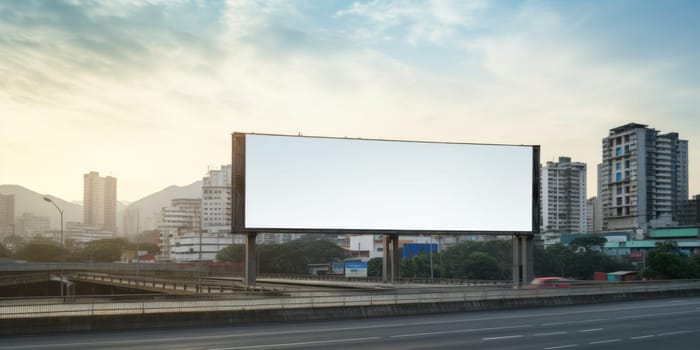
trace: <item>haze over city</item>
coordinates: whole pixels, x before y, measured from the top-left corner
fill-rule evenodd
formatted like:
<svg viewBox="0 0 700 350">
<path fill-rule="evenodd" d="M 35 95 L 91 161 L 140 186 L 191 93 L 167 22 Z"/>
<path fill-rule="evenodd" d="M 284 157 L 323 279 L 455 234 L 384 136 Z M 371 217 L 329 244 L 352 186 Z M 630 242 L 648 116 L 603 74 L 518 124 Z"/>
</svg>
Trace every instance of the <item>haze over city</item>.
<svg viewBox="0 0 700 350">
<path fill-rule="evenodd" d="M 596 192 L 595 164 L 601 162 L 601 140 L 611 128 L 636 121 L 665 132 L 677 132 L 689 142 L 690 194 L 699 193 L 700 116 L 697 108 L 700 92 L 698 3 L 691 1 L 531 2 L 444 1 L 394 2 L 296 1 L 292 2 L 214 1 L 199 2 L 149 1 L 0 1 L 0 184 L 17 184 L 69 200 L 81 200 L 83 175 L 91 170 L 119 178 L 118 199 L 133 201 L 170 185 L 185 185 L 203 177 L 208 167 L 231 163 L 230 132 L 237 131 L 350 137 L 542 145 L 542 163 L 563 155 L 588 164 L 589 197 Z"/>
</svg>

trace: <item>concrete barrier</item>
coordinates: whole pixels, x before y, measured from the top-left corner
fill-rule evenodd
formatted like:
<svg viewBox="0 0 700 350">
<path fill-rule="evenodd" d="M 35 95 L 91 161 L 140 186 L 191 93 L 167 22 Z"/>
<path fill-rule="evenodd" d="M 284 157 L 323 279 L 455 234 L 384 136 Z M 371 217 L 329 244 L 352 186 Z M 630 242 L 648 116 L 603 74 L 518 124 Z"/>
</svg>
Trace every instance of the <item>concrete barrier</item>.
<svg viewBox="0 0 700 350">
<path fill-rule="evenodd" d="M 614 302 L 660 298 L 670 298 L 700 296 L 700 289 L 675 290 L 611 293 L 592 295 L 566 295 L 455 301 L 425 303 L 416 301 L 403 303 L 399 300 L 401 295 L 391 296 L 393 300 L 383 300 L 390 296 L 384 295 L 370 305 L 354 305 L 346 302 L 344 306 L 334 306 L 325 304 L 321 307 L 279 307 L 236 310 L 172 312 L 102 315 L 98 313 L 91 315 L 26 318 L 22 319 L 0 319 L 0 335 L 41 334 L 56 332 L 138 329 L 157 329 L 162 328 L 207 326 L 279 321 L 301 321 L 413 315 L 436 313 L 447 313 L 541 307 Z"/>
</svg>

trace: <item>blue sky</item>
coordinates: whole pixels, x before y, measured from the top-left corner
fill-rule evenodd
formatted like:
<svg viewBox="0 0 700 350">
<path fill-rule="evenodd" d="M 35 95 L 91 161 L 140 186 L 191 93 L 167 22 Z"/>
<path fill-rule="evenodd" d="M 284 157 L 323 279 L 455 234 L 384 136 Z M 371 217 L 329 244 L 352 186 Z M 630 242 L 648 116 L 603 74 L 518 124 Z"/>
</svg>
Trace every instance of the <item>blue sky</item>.
<svg viewBox="0 0 700 350">
<path fill-rule="evenodd" d="M 210 166 L 230 163 L 230 132 L 237 131 L 376 138 L 542 145 L 543 162 L 564 155 L 589 164 L 589 195 L 595 195 L 595 164 L 601 161 L 601 141 L 609 129 L 632 121 L 647 124 L 664 132 L 676 131 L 690 143 L 691 193 L 699 193 L 700 115 L 697 107 L 700 96 L 699 2 L 691 1 L 137 1 L 0 1 L 0 146 L 0 183 L 21 185 L 72 200 L 82 198 L 82 174 L 92 170 L 118 177 L 119 199 L 134 200 L 172 184 L 183 185 L 200 178 Z"/>
</svg>

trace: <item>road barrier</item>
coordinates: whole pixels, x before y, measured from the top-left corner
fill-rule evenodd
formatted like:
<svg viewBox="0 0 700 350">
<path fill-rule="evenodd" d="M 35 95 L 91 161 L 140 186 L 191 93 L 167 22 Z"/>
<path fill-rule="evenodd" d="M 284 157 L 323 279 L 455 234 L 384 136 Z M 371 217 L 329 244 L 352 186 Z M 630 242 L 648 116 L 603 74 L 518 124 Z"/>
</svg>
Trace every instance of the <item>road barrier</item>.
<svg viewBox="0 0 700 350">
<path fill-rule="evenodd" d="M 435 288 L 405 288 L 390 290 L 362 290 L 330 292 L 326 291 L 299 293 L 287 296 L 273 295 L 242 295 L 235 293 L 222 293 L 215 298 L 206 295 L 174 296 L 174 300 L 154 300 L 152 296 L 145 300 L 114 300 L 112 296 L 76 296 L 68 298 L 0 298 L 0 319 L 18 319 L 81 316 L 207 312 L 261 310 L 317 309 L 341 307 L 439 304 L 446 303 L 463 303 L 479 301 L 508 300 L 522 300 L 544 298 L 560 298 L 565 297 L 618 295 L 622 298 L 637 293 L 650 293 L 674 291 L 700 291 L 700 281 L 696 280 L 680 281 L 601 283 L 570 288 L 554 289 L 516 289 L 459 287 Z M 168 295 L 159 295 L 166 299 Z"/>
</svg>

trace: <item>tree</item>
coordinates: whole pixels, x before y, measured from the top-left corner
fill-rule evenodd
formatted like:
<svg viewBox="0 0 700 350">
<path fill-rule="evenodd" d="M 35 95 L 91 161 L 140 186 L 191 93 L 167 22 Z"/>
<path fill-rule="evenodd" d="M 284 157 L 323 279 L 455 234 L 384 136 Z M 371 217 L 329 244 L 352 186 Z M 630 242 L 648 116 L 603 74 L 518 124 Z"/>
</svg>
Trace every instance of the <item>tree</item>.
<svg viewBox="0 0 700 350">
<path fill-rule="evenodd" d="M 442 261 L 438 269 L 442 277 L 449 278 L 497 279 L 502 280 L 510 279 L 512 275 L 512 242 L 507 240 L 496 240 L 492 241 L 469 241 L 458 244 L 448 248 L 439 254 L 436 261 Z M 474 255 L 475 252 L 482 253 Z M 478 262 L 484 263 L 481 266 Z"/>
<path fill-rule="evenodd" d="M 25 260 L 32 262 L 59 262 L 62 253 L 62 249 L 60 245 L 54 242 L 36 240 L 38 241 L 32 241 L 19 248 L 16 255 L 18 259 Z"/>
<path fill-rule="evenodd" d="M 233 244 L 227 246 L 219 251 L 219 252 L 216 256 L 216 261 L 223 261 L 234 262 L 239 263 L 243 261 L 244 245 L 240 244 Z"/>
<path fill-rule="evenodd" d="M 8 249 L 2 244 L 0 244 L 0 258 L 8 258 L 12 256 L 12 252 Z"/>
<path fill-rule="evenodd" d="M 344 250 L 331 241 L 323 239 L 317 239 L 311 237 L 294 240 L 283 244 L 271 244 L 259 245 L 257 248 L 259 271 L 263 273 L 276 273 L 303 274 L 308 272 L 308 265 L 312 263 L 328 263 L 334 261 L 341 260 L 346 257 Z M 243 259 L 243 245 L 230 245 L 222 250 L 217 256 L 217 260 L 222 261 L 241 262 Z"/>
<path fill-rule="evenodd" d="M 368 277 L 382 277 L 383 273 L 383 259 L 381 258 L 373 258 L 368 261 L 368 272 L 367 270 Z"/>
<path fill-rule="evenodd" d="M 642 276 L 647 278 L 662 279 L 681 279 L 698 277 L 698 266 L 693 263 L 697 259 L 688 259 L 679 255 L 677 243 L 672 241 L 657 242 L 654 250 L 649 253 L 646 259 L 646 267 L 642 272 Z"/>
</svg>

